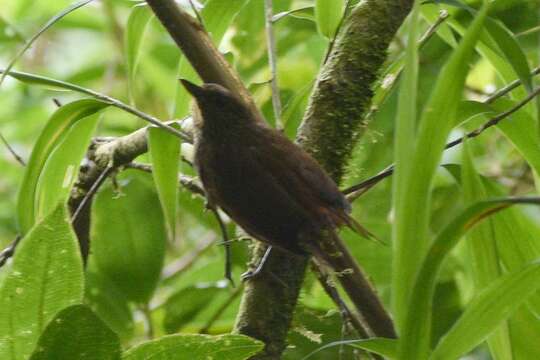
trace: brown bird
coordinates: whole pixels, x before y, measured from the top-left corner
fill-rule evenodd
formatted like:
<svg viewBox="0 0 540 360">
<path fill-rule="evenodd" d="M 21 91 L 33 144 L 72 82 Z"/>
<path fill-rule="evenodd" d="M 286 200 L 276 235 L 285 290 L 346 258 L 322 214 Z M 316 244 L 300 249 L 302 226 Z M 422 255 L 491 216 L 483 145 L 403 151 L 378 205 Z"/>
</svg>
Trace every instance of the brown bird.
<svg viewBox="0 0 540 360">
<path fill-rule="evenodd" d="M 217 84 L 205 84 L 201 86 L 182 80 L 187 91 L 193 95 L 198 107 L 194 119 L 196 129 L 195 152 L 195 163 L 210 205 L 217 205 L 251 236 L 270 245 L 298 254 L 308 254 L 314 247 L 304 243 L 305 233 L 316 234 L 324 229 L 334 229 L 342 225 L 347 225 L 366 237 L 371 234 L 350 217 L 351 206 L 333 181 L 310 155 L 279 132 L 254 119 L 247 106 L 227 89 Z M 260 271 L 263 261 L 256 272 Z"/>
</svg>

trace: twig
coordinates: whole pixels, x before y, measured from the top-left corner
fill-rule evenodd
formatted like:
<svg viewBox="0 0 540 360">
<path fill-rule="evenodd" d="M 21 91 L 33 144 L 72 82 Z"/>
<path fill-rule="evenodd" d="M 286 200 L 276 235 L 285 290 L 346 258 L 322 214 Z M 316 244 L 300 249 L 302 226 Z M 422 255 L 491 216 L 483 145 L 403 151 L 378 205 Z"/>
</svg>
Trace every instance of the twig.
<svg viewBox="0 0 540 360">
<path fill-rule="evenodd" d="M 190 5 L 192 10 L 195 14 L 200 24 L 204 29 L 205 27 L 204 22 L 202 17 L 200 14 L 200 13 L 197 8 L 193 2 L 193 0 L 189 0 Z"/>
<path fill-rule="evenodd" d="M 271 77 L 272 101 L 275 119 L 276 128 L 279 130 L 283 130 L 283 125 L 281 117 L 282 107 L 280 97 L 280 93 L 278 81 L 277 67 L 276 44 L 272 20 L 273 18 L 273 4 L 272 0 L 265 0 L 265 25 L 267 44 L 268 59 L 270 67 Z"/>
<path fill-rule="evenodd" d="M 345 4 L 344 11 L 342 16 L 339 22 L 335 32 L 330 42 L 326 52 L 325 57 L 322 64 L 326 64 L 335 44 L 336 38 L 340 31 L 342 27 L 350 6 L 351 0 L 347 0 Z"/>
<path fill-rule="evenodd" d="M 427 43 L 427 42 L 436 32 L 439 26 L 449 17 L 449 13 L 445 10 L 441 10 L 437 19 L 436 20 L 427 30 L 421 37 L 418 41 L 419 45 L 422 46 Z"/>
<path fill-rule="evenodd" d="M 181 258 L 169 264 L 163 269 L 161 277 L 165 283 L 180 275 L 190 268 L 205 252 L 211 248 L 216 240 L 215 234 L 212 232 L 208 232 L 207 235 L 198 241 L 197 248 L 181 257 Z"/>
<path fill-rule="evenodd" d="M 16 248 L 22 238 L 22 236 L 21 235 L 17 235 L 15 239 L 10 245 L 0 252 L 0 269 L 7 261 L 7 260 L 13 256 Z"/>
<path fill-rule="evenodd" d="M 99 188 L 110 174 L 113 172 L 114 168 L 113 166 L 108 166 L 103 170 L 99 176 L 92 185 L 88 192 L 87 192 L 82 200 L 78 205 L 77 209 L 73 213 L 71 220 L 72 223 L 75 223 L 79 215 L 93 196 L 96 194 Z"/>
<path fill-rule="evenodd" d="M 242 292 L 243 288 L 243 283 L 234 289 L 234 290 L 223 304 L 215 311 L 207 322 L 199 331 L 200 334 L 208 334 L 209 330 L 218 319 L 222 316 L 225 311 L 234 301 Z"/>
<path fill-rule="evenodd" d="M 513 90 L 522 84 L 520 79 L 516 79 L 490 96 L 485 100 L 485 103 L 491 103 Z M 531 76 L 535 76 L 539 74 L 540 74 L 540 66 L 534 68 L 531 73 Z"/>
<path fill-rule="evenodd" d="M 341 297 L 335 286 L 332 282 L 328 275 L 319 264 L 312 260 L 311 265 L 311 270 L 316 276 L 319 282 L 327 294 L 337 306 L 345 323 L 353 327 L 357 332 L 361 338 L 368 338 L 369 335 L 366 329 L 366 325 L 349 309 L 347 304 Z"/>
<path fill-rule="evenodd" d="M 526 97 L 512 108 L 493 117 L 480 127 L 453 141 L 446 144 L 445 149 L 449 149 L 462 143 L 465 139 L 477 137 L 487 129 L 494 126 L 520 109 L 525 105 L 536 97 L 540 92 L 540 87 L 532 92 Z M 342 193 L 345 194 L 350 202 L 355 200 L 385 178 L 392 175 L 395 167 L 391 165 L 378 174 L 358 184 L 352 186 L 343 190 Z"/>
<path fill-rule="evenodd" d="M 188 143 L 192 142 L 191 136 L 161 121 L 153 116 L 148 114 L 128 105 L 117 99 L 90 89 L 79 86 L 74 84 L 53 79 L 37 75 L 15 71 L 10 71 L 9 75 L 19 80 L 24 79 L 31 79 L 41 81 L 50 84 L 54 84 L 62 88 L 79 92 L 91 96 L 108 104 L 132 114 L 140 118 L 177 136 Z M 6 74 L 6 70 L 0 68 L 0 73 Z"/>
<path fill-rule="evenodd" d="M 188 190 L 194 194 L 199 195 L 206 198 L 205 192 L 201 184 L 196 178 L 180 174 L 179 177 L 179 181 L 180 185 L 184 187 Z M 138 170 L 150 173 L 152 172 L 152 166 L 148 164 L 144 164 L 132 162 L 122 166 L 125 168 Z"/>
<path fill-rule="evenodd" d="M 25 162 L 20 155 L 17 154 L 17 153 L 8 142 L 5 138 L 1 132 L 0 135 L 0 139 L 7 149 L 18 163 L 23 166 L 27 166 Z"/>
</svg>

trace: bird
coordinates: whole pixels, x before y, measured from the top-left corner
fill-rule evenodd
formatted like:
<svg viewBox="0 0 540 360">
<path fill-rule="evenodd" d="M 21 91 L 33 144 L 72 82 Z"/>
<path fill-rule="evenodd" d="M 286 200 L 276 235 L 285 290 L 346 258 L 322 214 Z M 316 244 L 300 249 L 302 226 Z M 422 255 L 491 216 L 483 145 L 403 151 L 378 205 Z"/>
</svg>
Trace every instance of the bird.
<svg viewBox="0 0 540 360">
<path fill-rule="evenodd" d="M 260 271 L 273 246 L 298 255 L 309 255 L 317 245 L 305 234 L 317 234 L 326 229 L 334 230 L 342 226 L 347 226 L 369 239 L 373 235 L 351 217 L 351 206 L 336 184 L 313 157 L 279 131 L 272 128 L 264 122 L 255 120 L 249 107 L 238 97 L 225 87 L 214 83 L 205 83 L 199 86 L 187 80 L 181 79 L 182 84 L 195 100 L 193 115 L 195 132 L 194 149 L 194 164 L 204 189 L 209 206 L 218 206 L 249 235 L 269 245 L 267 252 L 255 271 L 244 274 L 243 278 L 254 276 Z"/>
</svg>

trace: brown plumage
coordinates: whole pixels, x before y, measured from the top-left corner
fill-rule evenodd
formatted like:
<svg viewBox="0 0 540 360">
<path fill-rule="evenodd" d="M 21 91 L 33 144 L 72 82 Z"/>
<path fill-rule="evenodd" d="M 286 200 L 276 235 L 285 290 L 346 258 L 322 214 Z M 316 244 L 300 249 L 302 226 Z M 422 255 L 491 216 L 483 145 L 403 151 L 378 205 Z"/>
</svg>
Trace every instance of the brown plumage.
<svg viewBox="0 0 540 360">
<path fill-rule="evenodd" d="M 261 241 L 298 254 L 305 254 L 307 247 L 302 242 L 305 232 L 315 232 L 328 228 L 335 228 L 341 225 L 348 225 L 365 235 L 369 234 L 349 216 L 350 205 L 332 180 L 311 156 L 279 132 L 251 119 L 250 110 L 228 90 L 218 84 L 206 84 L 198 86 L 184 80 L 183 84 L 196 100 L 199 110 L 195 120 L 197 131 L 195 145 L 195 163 L 210 204 L 219 206 L 250 235 Z"/>
</svg>

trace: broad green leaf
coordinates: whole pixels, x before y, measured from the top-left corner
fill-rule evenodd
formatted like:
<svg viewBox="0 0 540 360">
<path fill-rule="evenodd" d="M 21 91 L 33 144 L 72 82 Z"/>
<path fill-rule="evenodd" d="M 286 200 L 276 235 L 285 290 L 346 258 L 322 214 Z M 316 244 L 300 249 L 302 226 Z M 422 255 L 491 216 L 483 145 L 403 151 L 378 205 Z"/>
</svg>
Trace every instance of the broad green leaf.
<svg viewBox="0 0 540 360">
<path fill-rule="evenodd" d="M 131 11 L 126 26 L 124 36 L 125 54 L 127 66 L 128 80 L 128 88 L 132 104 L 134 101 L 135 76 L 138 58 L 143 37 L 148 24 L 153 15 L 153 14 L 145 2 L 134 6 Z"/>
<path fill-rule="evenodd" d="M 115 333 L 89 308 L 85 305 L 73 305 L 62 310 L 48 325 L 39 340 L 37 346 L 29 360 L 56 360 L 60 359 L 95 360 L 119 360 L 121 353 L 120 341 Z"/>
<path fill-rule="evenodd" d="M 54 149 L 48 158 L 39 177 L 37 187 L 35 200 L 36 218 L 39 220 L 52 211 L 58 203 L 67 201 L 72 187 L 78 176 L 80 164 L 86 153 L 92 136 L 99 120 L 99 114 L 94 114 L 82 119 L 69 128 L 61 143 Z"/>
<path fill-rule="evenodd" d="M 414 310 L 408 312 L 401 335 L 400 344 L 405 351 L 399 355 L 399 359 L 426 359 L 431 335 L 431 313 L 433 298 L 437 277 L 443 261 L 466 232 L 483 219 L 514 204 L 531 204 L 540 205 L 540 197 L 532 197 L 530 198 L 504 198 L 481 201 L 467 208 L 446 226 L 438 235 L 430 247 L 417 276 L 410 296 L 409 308 Z"/>
<path fill-rule="evenodd" d="M 364 350 L 378 354 L 386 358 L 391 359 L 397 359 L 397 342 L 395 339 L 379 338 L 369 338 L 371 339 L 349 340 L 339 341 L 331 343 L 321 347 L 304 357 L 302 360 L 307 360 L 317 353 L 323 350 L 331 347 L 347 345 Z"/>
<path fill-rule="evenodd" d="M 413 156 L 409 158 L 410 168 L 407 174 L 397 175 L 410 177 L 407 181 L 407 189 L 402 196 L 397 198 L 400 207 L 397 211 L 394 240 L 395 248 L 395 257 L 393 268 L 396 275 L 393 280 L 394 312 L 398 328 L 404 328 L 404 319 L 409 316 L 408 311 L 418 312 L 419 308 L 409 306 L 409 298 L 416 275 L 428 248 L 429 240 L 428 231 L 431 184 L 449 134 L 454 125 L 455 116 L 461 98 L 470 59 L 484 23 L 489 5 L 484 5 L 458 46 L 442 69 L 438 80 L 426 105 L 418 126 L 418 132 Z M 427 339 L 421 337 L 407 338 L 399 344 L 407 348 L 400 351 L 400 358 L 421 359 L 425 358 L 428 344 Z M 417 340 L 423 343 L 418 345 Z"/>
<path fill-rule="evenodd" d="M 53 151 L 65 138 L 72 126 L 78 121 L 94 114 L 106 107 L 108 104 L 92 99 L 83 99 L 68 104 L 58 109 L 51 117 L 41 132 L 39 137 L 33 149 L 24 175 L 19 193 L 17 208 L 19 225 L 23 234 L 27 232 L 36 221 L 37 210 L 35 207 L 36 193 L 39 179 L 47 160 Z"/>
<path fill-rule="evenodd" d="M 207 284 L 191 286 L 180 290 L 171 296 L 164 305 L 165 316 L 164 316 L 163 327 L 167 333 L 173 333 L 178 332 L 184 326 L 188 325 L 190 321 L 194 319 L 200 312 L 205 310 L 212 301 L 216 298 L 226 285 L 221 286 L 219 282 L 216 284 Z"/>
<path fill-rule="evenodd" d="M 540 287 L 540 261 L 525 265 L 521 270 L 504 275 L 476 296 L 468 306 L 463 314 L 449 331 L 440 341 L 429 359 L 438 360 L 451 360 L 456 359 L 468 352 L 482 341 L 505 320 Z"/>
<path fill-rule="evenodd" d="M 218 336 L 200 335 L 170 335 L 151 341 L 142 344 L 134 347 L 125 352 L 122 358 L 124 360 L 165 360 L 177 358 L 181 354 L 185 354 L 191 360 L 244 360 L 257 353 L 263 349 L 263 343 L 246 336 L 240 335 L 222 335 Z"/>
<path fill-rule="evenodd" d="M 146 303 L 152 295 L 157 284 L 163 263 L 166 239 L 165 225 L 159 201 L 148 175 L 138 173 L 129 175 L 127 179 L 120 182 L 122 195 L 115 194 L 111 186 L 107 186 L 99 192 L 94 200 L 92 218 L 92 254 L 96 263 L 97 269 L 113 282 L 125 295 L 129 300 L 140 303 Z"/>
<path fill-rule="evenodd" d="M 342 18 L 344 14 L 344 0 L 315 0 L 315 16 L 319 33 L 330 40 L 334 39 L 337 30 Z"/>
<path fill-rule="evenodd" d="M 39 37 L 42 34 L 48 29 L 65 16 L 77 9 L 84 6 L 94 0 L 84 0 L 79 2 L 78 2 L 71 5 L 54 16 L 35 34 L 27 41 L 25 45 L 10 62 L 8 65 L 0 78 L 0 87 L 3 82 L 5 78 L 12 68 L 20 58 L 31 46 Z"/>
<path fill-rule="evenodd" d="M 206 30 L 210 35 L 214 43 L 218 47 L 226 31 L 237 14 L 247 2 L 247 0 L 208 0 L 201 12 L 201 16 L 204 22 L 204 26 Z M 172 116 L 176 118 L 181 118 L 187 115 L 189 110 L 189 102 L 191 98 L 184 88 L 178 82 L 176 93 L 175 108 Z M 182 57 L 179 63 L 178 78 L 183 78 L 192 81 L 198 81 L 198 76 L 185 57 Z"/>
<path fill-rule="evenodd" d="M 83 295 L 83 270 L 77 240 L 68 222 L 65 207 L 61 204 L 57 209 L 36 225 L 22 240 L 15 254 L 12 267 L 0 290 L 0 359 L 5 360 L 26 360 L 32 351 L 41 333 L 56 313 L 67 306 L 80 303 Z"/>
<path fill-rule="evenodd" d="M 501 276 L 502 272 L 499 263 L 500 263 L 493 224 L 493 219 L 490 218 L 470 230 L 467 235 L 468 265 L 471 267 L 472 277 L 474 281 L 475 293 L 479 293 L 483 289 Z M 467 142 L 465 142 L 463 148 L 463 153 L 462 180 L 465 203 L 469 205 L 487 198 L 486 190 L 483 185 L 480 178 L 476 172 Z M 502 360 L 513 358 L 508 325 L 504 322 L 488 339 L 488 344 L 493 358 Z"/>
<path fill-rule="evenodd" d="M 150 127 L 148 130 L 148 146 L 153 169 L 152 173 L 167 226 L 169 238 L 172 242 L 175 238 L 179 184 L 178 180 L 181 142 L 179 138 L 168 133 L 163 130 L 156 127 Z"/>
<path fill-rule="evenodd" d="M 85 285 L 85 303 L 123 340 L 131 340 L 134 330 L 134 324 L 133 315 L 127 298 L 114 282 L 109 279 L 102 273 L 97 270 L 95 264 L 94 257 L 91 256 L 85 272 L 86 278 Z"/>
</svg>

